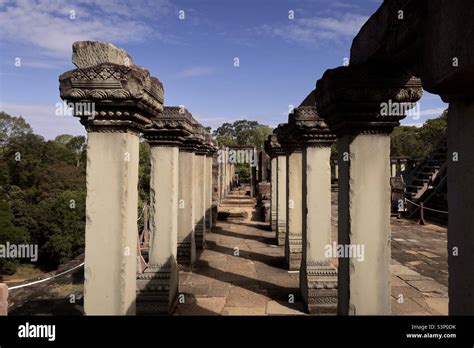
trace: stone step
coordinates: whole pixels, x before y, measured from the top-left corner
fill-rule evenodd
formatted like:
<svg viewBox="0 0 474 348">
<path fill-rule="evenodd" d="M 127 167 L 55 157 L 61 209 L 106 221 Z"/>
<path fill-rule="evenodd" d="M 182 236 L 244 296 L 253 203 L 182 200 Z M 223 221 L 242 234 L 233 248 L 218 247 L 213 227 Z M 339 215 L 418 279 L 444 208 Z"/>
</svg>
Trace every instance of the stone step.
<svg viewBox="0 0 474 348">
<path fill-rule="evenodd" d="M 220 211 L 219 210 L 217 219 L 221 221 L 243 221 L 249 218 L 249 214 L 250 213 L 245 210 L 237 209 L 236 210 Z"/>
</svg>

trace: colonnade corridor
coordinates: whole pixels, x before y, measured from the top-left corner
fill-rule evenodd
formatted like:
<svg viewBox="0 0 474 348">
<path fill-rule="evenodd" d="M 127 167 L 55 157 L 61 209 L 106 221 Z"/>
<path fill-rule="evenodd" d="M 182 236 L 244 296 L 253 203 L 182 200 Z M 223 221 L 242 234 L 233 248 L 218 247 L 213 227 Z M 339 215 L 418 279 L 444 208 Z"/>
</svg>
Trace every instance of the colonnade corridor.
<svg viewBox="0 0 474 348">
<path fill-rule="evenodd" d="M 304 306 L 299 291 L 299 272 L 288 272 L 285 266 L 284 246 L 276 246 L 275 233 L 271 231 L 268 222 L 262 222 L 255 206 L 255 200 L 247 195 L 248 185 L 231 191 L 223 200 L 219 210 L 217 223 L 206 236 L 206 248 L 199 252 L 192 272 L 180 272 L 179 292 L 184 295 L 184 302 L 179 300 L 174 315 L 305 315 Z"/>
<path fill-rule="evenodd" d="M 268 222 L 264 222 L 255 206 L 256 200 L 249 197 L 249 186 L 242 186 L 228 193 L 219 208 L 219 219 L 212 229 L 206 236 L 206 248 L 198 253 L 196 261 L 192 271 L 180 271 L 179 280 L 180 297 L 173 315 L 308 315 L 299 288 L 299 271 L 288 271 L 285 259 L 284 245 L 277 246 L 275 232 L 271 230 Z M 391 246 L 391 301 L 392 315 L 448 315 L 446 229 L 435 225 L 419 225 L 413 221 L 391 218 L 392 235 Z M 337 242 L 337 223 L 338 219 L 337 192 L 332 192 L 331 242 Z M 337 268 L 337 257 L 333 257 L 332 262 Z"/>
</svg>

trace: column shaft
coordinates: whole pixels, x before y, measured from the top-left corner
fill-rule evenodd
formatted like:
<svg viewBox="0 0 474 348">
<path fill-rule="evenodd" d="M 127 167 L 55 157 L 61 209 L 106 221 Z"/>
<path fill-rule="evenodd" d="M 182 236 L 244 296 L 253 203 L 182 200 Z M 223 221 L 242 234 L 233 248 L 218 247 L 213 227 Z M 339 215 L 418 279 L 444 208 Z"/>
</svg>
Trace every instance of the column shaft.
<svg viewBox="0 0 474 348">
<path fill-rule="evenodd" d="M 449 315 L 474 315 L 474 235 L 472 229 L 474 225 L 474 215 L 472 211 L 474 204 L 474 153 L 472 149 L 474 142 L 474 103 L 450 102 L 448 117 L 448 152 L 447 156 L 448 168 L 448 193 L 449 207 L 448 240 L 449 291 Z"/>
<path fill-rule="evenodd" d="M 214 153 L 211 160 L 212 172 L 211 187 L 212 191 L 211 196 L 211 228 L 215 225 L 217 221 L 217 217 L 218 209 L 217 210 L 219 199 L 219 168 L 218 157 L 217 153 Z"/>
<path fill-rule="evenodd" d="M 137 255 L 137 242 L 138 232 L 137 225 L 139 140 L 137 135 L 129 133 L 98 133 L 92 132 L 88 134 L 87 164 L 87 182 L 85 252 L 85 289 L 84 310 L 87 315 L 114 315 L 135 314 Z"/>
<path fill-rule="evenodd" d="M 205 229 L 206 231 L 205 212 L 206 208 L 205 201 L 205 194 L 206 162 L 206 156 L 202 154 L 197 154 L 195 157 L 195 181 L 194 185 L 195 189 L 195 233 L 196 249 L 203 249 L 205 245 Z"/>
<path fill-rule="evenodd" d="M 277 158 L 277 235 L 278 245 L 285 245 L 286 235 L 286 208 L 287 202 L 286 177 L 287 165 L 286 167 L 287 160 L 286 156 L 280 154 Z"/>
<path fill-rule="evenodd" d="M 307 147 L 303 153 L 303 238 L 302 261 L 300 275 L 300 288 L 302 292 L 303 299 L 307 306 L 308 311 L 312 314 L 337 314 L 337 270 L 331 263 L 331 258 L 326 253 L 327 248 L 331 245 L 331 170 L 330 159 L 331 151 L 330 147 Z"/>
<path fill-rule="evenodd" d="M 338 313 L 342 315 L 385 315 L 390 314 L 390 187 L 389 183 L 390 173 L 389 159 L 390 149 L 390 136 L 383 134 L 363 134 L 355 136 L 345 135 L 338 139 L 339 189 L 338 212 L 339 210 L 338 241 L 344 248 L 344 255 L 339 255 L 338 288 Z"/>
<path fill-rule="evenodd" d="M 271 207 L 270 206 L 271 215 L 270 219 L 271 223 L 271 230 L 275 232 L 277 231 L 277 157 L 273 157 L 271 160 L 271 197 L 270 201 Z"/>
<path fill-rule="evenodd" d="M 210 156 L 205 156 L 206 175 L 205 178 L 205 204 L 206 214 L 205 218 L 206 224 L 207 231 L 211 231 L 212 225 L 212 169 L 212 156 L 208 155 Z"/>
<path fill-rule="evenodd" d="M 140 314 L 155 313 L 171 313 L 176 303 L 178 287 L 177 247 L 178 227 L 178 196 L 179 188 L 178 184 L 179 172 L 179 147 L 157 146 L 151 145 L 150 213 L 150 224 L 151 234 L 148 267 L 139 277 L 138 285 L 140 291 L 137 298 L 137 304 Z"/>
<path fill-rule="evenodd" d="M 195 156 L 193 152 L 187 151 L 179 151 L 179 178 L 178 182 L 179 188 L 178 215 L 178 244 L 177 259 L 180 266 L 187 267 L 192 267 L 196 258 L 196 248 L 194 230 L 194 204 L 195 200 L 194 195 L 195 190 L 194 179 L 195 172 L 194 168 Z"/>
<path fill-rule="evenodd" d="M 285 247 L 285 258 L 289 270 L 299 270 L 301 263 L 302 239 L 302 151 L 293 151 L 287 157 L 287 213 L 287 229 Z"/>
</svg>

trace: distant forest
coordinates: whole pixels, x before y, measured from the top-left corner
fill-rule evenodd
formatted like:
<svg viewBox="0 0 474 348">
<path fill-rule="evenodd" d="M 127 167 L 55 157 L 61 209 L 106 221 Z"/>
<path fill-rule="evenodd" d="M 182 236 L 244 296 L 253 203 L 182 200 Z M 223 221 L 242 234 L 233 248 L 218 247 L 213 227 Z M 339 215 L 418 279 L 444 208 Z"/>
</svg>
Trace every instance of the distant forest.
<svg viewBox="0 0 474 348">
<path fill-rule="evenodd" d="M 47 270 L 55 269 L 59 264 L 69 261 L 84 252 L 86 181 L 86 140 L 85 136 L 59 135 L 53 140 L 46 140 L 41 136 L 33 133 L 31 126 L 21 117 L 14 117 L 0 111 L 0 244 L 38 244 L 38 265 Z M 149 159 L 150 152 L 147 142 L 140 142 L 140 180 L 139 184 L 140 202 L 138 209 L 148 200 L 150 164 Z M 0 259 L 0 277 L 14 273 L 20 261 L 9 259 Z"/>
</svg>

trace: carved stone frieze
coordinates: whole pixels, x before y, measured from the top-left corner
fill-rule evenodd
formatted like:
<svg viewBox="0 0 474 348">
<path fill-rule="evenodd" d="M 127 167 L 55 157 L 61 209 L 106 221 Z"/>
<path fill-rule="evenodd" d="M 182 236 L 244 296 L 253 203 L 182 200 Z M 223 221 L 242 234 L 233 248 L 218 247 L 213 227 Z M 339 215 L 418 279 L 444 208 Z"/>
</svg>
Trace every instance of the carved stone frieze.
<svg viewBox="0 0 474 348">
<path fill-rule="evenodd" d="M 173 281 L 171 276 L 177 272 L 171 268 L 174 266 L 166 265 L 150 264 L 146 270 L 138 276 L 137 283 L 137 314 L 167 314 L 171 312 L 176 303 L 176 299 L 170 300 L 171 285 Z"/>
<path fill-rule="evenodd" d="M 337 269 L 333 266 L 329 260 L 311 261 L 307 261 L 303 260 L 300 276 L 300 281 L 303 298 L 306 303 L 308 310 L 310 314 L 327 315 L 337 315 L 337 291 L 338 287 L 337 276 Z"/>
</svg>

